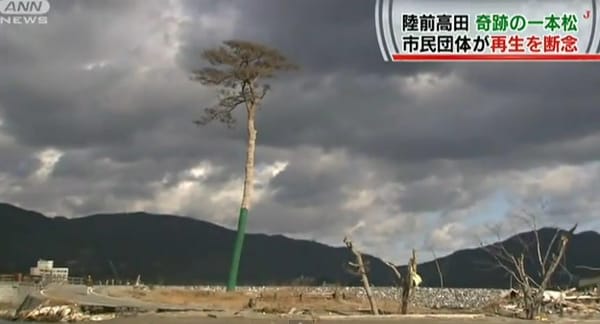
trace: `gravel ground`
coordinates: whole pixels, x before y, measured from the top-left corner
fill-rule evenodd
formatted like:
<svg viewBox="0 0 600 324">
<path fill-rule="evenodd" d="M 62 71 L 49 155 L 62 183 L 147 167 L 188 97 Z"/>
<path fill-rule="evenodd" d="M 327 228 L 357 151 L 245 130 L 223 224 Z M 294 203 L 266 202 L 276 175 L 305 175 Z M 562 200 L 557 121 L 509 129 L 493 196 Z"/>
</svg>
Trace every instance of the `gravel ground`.
<svg viewBox="0 0 600 324">
<path fill-rule="evenodd" d="M 499 298 L 503 294 L 507 292 L 503 290 L 481 289 L 457 289 L 447 288 L 443 289 L 437 288 L 419 288 L 414 295 L 414 303 L 417 305 L 429 308 L 463 309 L 477 309 L 488 305 Z"/>
<path fill-rule="evenodd" d="M 412 306 L 439 309 L 454 309 L 458 310 L 473 309 L 477 309 L 489 305 L 492 301 L 496 300 L 507 291 L 494 289 L 470 289 L 448 288 L 429 288 L 421 287 L 416 289 L 412 299 Z M 300 292 L 322 294 L 335 293 L 336 287 L 238 287 L 238 290 L 258 295 L 262 292 L 269 292 L 293 289 Z M 400 290 L 395 287 L 373 287 L 373 294 L 378 299 L 389 299 L 400 300 Z M 345 294 L 366 297 L 364 290 L 360 287 L 339 287 L 337 291 Z M 197 286 L 195 287 L 176 287 L 180 288 L 207 291 L 224 291 L 226 287 L 214 286 Z"/>
</svg>

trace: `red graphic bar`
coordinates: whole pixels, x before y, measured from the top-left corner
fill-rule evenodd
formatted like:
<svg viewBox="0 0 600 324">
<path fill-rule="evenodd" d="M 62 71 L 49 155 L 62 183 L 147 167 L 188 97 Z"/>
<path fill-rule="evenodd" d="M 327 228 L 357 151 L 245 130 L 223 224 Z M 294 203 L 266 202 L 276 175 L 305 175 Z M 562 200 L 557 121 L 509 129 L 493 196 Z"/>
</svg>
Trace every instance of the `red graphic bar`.
<svg viewBox="0 0 600 324">
<path fill-rule="evenodd" d="M 396 62 L 403 61 L 600 61 L 600 54 L 392 54 L 392 61 Z"/>
</svg>

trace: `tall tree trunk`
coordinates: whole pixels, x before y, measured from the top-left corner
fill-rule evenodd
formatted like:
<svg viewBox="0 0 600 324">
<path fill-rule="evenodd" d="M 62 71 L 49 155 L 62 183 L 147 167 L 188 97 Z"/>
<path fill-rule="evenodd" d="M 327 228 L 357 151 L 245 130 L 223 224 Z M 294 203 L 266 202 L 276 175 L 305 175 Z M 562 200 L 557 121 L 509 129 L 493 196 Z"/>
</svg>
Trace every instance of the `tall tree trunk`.
<svg viewBox="0 0 600 324">
<path fill-rule="evenodd" d="M 346 245 L 354 255 L 356 260 L 356 263 L 349 262 L 349 265 L 357 269 L 357 274 L 361 276 L 361 280 L 371 308 L 371 312 L 375 315 L 379 315 L 379 310 L 372 292 L 369 281 L 365 264 L 361 253 L 355 248 L 352 242 L 348 237 L 344 237 L 344 242 Z"/>
<path fill-rule="evenodd" d="M 379 310 L 373 295 L 368 278 L 367 273 L 361 253 L 356 253 L 356 257 L 360 272 L 361 276 L 361 280 L 370 305 L 371 311 L 374 315 L 379 315 Z"/>
<path fill-rule="evenodd" d="M 433 249 L 432 248 L 432 253 L 437 270 L 439 276 L 440 288 L 443 288 L 444 286 L 443 278 L 443 274 L 437 257 Z"/>
<path fill-rule="evenodd" d="M 416 254 L 414 248 L 412 251 L 412 256 L 409 260 L 407 267 L 407 272 L 403 284 L 402 298 L 401 309 L 401 314 L 407 314 L 408 310 L 409 300 L 411 295 L 411 291 L 413 288 L 413 280 L 415 276 L 416 272 Z"/>
<path fill-rule="evenodd" d="M 253 189 L 254 175 L 254 165 L 256 138 L 257 132 L 255 126 L 255 110 L 256 106 L 253 104 L 249 104 L 247 108 L 248 115 L 247 124 L 248 137 L 246 163 L 245 168 L 245 175 L 242 199 L 238 223 L 236 238 L 233 251 L 232 259 L 227 288 L 227 291 L 232 291 L 236 288 L 245 233 L 248 214 L 250 208 Z"/>
</svg>

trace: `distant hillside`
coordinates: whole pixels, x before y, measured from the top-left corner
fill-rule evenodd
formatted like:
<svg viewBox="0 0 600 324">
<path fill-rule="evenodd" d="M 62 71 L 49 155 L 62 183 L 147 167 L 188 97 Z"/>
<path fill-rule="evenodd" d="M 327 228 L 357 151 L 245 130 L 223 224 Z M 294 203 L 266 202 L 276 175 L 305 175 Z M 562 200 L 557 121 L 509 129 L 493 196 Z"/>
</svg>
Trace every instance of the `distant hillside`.
<svg viewBox="0 0 600 324">
<path fill-rule="evenodd" d="M 509 277 L 505 271 L 497 267 L 487 251 L 481 248 L 460 250 L 437 260 L 442 270 L 445 285 L 451 287 L 478 287 L 501 288 L 509 287 L 510 283 Z M 600 267 L 600 233 L 587 231 L 574 234 L 566 250 L 566 259 L 563 267 L 559 268 L 553 280 L 559 284 L 573 284 L 582 276 L 587 277 L 591 275 L 600 276 L 600 271 L 592 272 L 580 269 L 576 266 Z M 501 243 L 512 253 L 520 251 L 524 241 L 531 246 L 530 251 L 534 254 L 527 257 L 529 273 L 535 278 L 540 268 L 537 261 L 534 247 L 535 237 L 533 231 L 517 234 Z M 423 276 L 425 286 L 439 286 L 439 277 L 435 262 L 433 261 L 419 265 L 419 271 Z M 542 248 L 546 250 L 557 230 L 556 228 L 543 228 L 538 231 Z M 561 229 L 562 234 L 567 232 Z"/>
<path fill-rule="evenodd" d="M 26 272 L 40 258 L 55 259 L 55 264 L 68 266 L 73 275 L 85 275 L 89 273 L 100 279 L 109 279 L 117 276 L 123 279 L 134 279 L 139 273 L 146 282 L 173 284 L 193 284 L 224 283 L 227 277 L 234 231 L 206 222 L 190 218 L 142 213 L 102 214 L 73 219 L 51 218 L 7 204 L 0 204 L 0 273 Z M 250 234 L 246 237 L 240 275 L 240 284 L 287 284 L 300 277 L 314 278 L 317 284 L 325 283 L 358 284 L 358 278 L 348 273 L 343 265 L 353 258 L 345 248 L 337 248 L 310 241 L 292 239 L 279 235 Z M 508 285 L 508 280 L 504 273 L 497 269 L 490 270 L 490 256 L 480 248 L 459 251 L 438 260 L 444 275 L 444 284 L 448 287 L 500 287 Z M 567 268 L 575 272 L 575 265 L 600 266 L 600 234 L 593 232 L 582 232 L 574 236 L 568 252 Z M 370 263 L 370 277 L 373 283 L 378 286 L 395 284 L 395 276 L 378 258 L 367 257 Z M 439 286 L 438 272 L 433 261 L 419 265 L 419 271 L 428 286 Z M 554 230 L 543 228 L 540 232 L 543 240 L 548 240 Z M 531 237 L 533 233 L 521 233 L 520 237 Z"/>
<path fill-rule="evenodd" d="M 97 278 L 114 278 L 115 274 L 122 278 L 131 279 L 140 274 L 145 281 L 173 284 L 212 283 L 224 283 L 227 278 L 235 232 L 210 223 L 190 218 L 142 213 L 104 214 L 72 219 L 60 218 L 50 218 L 6 204 L 0 204 L 0 273 L 25 272 L 40 258 L 55 259 L 55 264 L 68 266 L 73 275 L 93 274 Z M 345 271 L 344 264 L 352 258 L 346 248 L 336 248 L 309 241 L 292 239 L 277 235 L 250 234 L 246 237 L 241 266 L 240 284 L 279 284 L 288 283 L 302 276 L 315 279 L 319 284 L 324 282 L 356 283 L 357 278 Z M 367 257 L 370 261 L 373 280 L 376 285 L 390 284 L 393 276 L 384 264 L 378 259 Z"/>
</svg>

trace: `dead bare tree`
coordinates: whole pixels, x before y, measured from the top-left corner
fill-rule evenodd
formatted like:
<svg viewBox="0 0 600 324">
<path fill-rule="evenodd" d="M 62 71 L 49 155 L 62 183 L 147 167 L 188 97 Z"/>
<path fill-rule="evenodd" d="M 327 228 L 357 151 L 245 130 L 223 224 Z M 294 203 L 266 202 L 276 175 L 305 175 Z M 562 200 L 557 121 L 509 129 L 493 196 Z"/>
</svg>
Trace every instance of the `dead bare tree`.
<svg viewBox="0 0 600 324">
<path fill-rule="evenodd" d="M 535 319 L 540 312 L 543 304 L 544 293 L 565 256 L 567 246 L 577 225 L 573 226 L 569 231 L 557 229 L 549 243 L 545 246 L 540 237 L 540 232 L 537 226 L 535 216 L 526 212 L 527 219 L 533 233 L 533 242 L 526 242 L 524 238 L 519 235 L 513 238 L 514 245 L 509 248 L 505 243 L 501 241 L 499 233 L 497 233 L 498 242 L 482 247 L 492 258 L 497 266 L 510 275 L 511 280 L 515 282 L 522 295 L 526 319 Z"/>
<path fill-rule="evenodd" d="M 406 314 L 408 310 L 408 304 L 411 296 L 414 291 L 412 288 L 416 287 L 420 283 L 420 278 L 416 271 L 416 263 L 415 252 L 413 249 L 413 256 L 411 258 L 407 267 L 407 272 L 405 276 L 402 276 L 396 265 L 390 262 L 385 262 L 386 265 L 391 268 L 393 272 L 398 279 L 402 297 L 401 302 L 399 309 L 402 314 Z M 418 277 L 419 279 L 414 279 Z"/>
<path fill-rule="evenodd" d="M 420 277 L 418 277 L 417 266 L 416 253 L 413 248 L 411 257 L 409 260 L 403 282 L 402 298 L 401 309 L 402 314 L 408 314 L 408 306 L 412 293 L 412 289 L 420 284 Z"/>
<path fill-rule="evenodd" d="M 443 274 L 437 257 L 435 252 L 432 248 L 431 250 L 432 256 L 433 256 L 436 267 L 439 277 L 440 288 L 443 288 L 444 286 Z"/>
<path fill-rule="evenodd" d="M 352 241 L 346 236 L 343 241 L 346 246 L 352 253 L 355 257 L 356 262 L 349 262 L 348 264 L 354 269 L 354 273 L 361 276 L 361 280 L 370 305 L 371 311 L 374 315 L 379 315 L 379 310 L 377 306 L 372 292 L 367 274 L 367 270 L 362 255 L 354 246 Z"/>
<path fill-rule="evenodd" d="M 220 88 L 220 97 L 216 105 L 206 108 L 204 116 L 193 122 L 200 126 L 216 120 L 232 127 L 237 122 L 232 113 L 240 106 L 244 106 L 247 113 L 246 124 L 248 133 L 244 184 L 236 237 L 233 250 L 227 290 L 232 291 L 236 287 L 248 213 L 250 209 L 254 180 L 254 165 L 257 131 L 255 124 L 257 112 L 271 86 L 264 81 L 273 78 L 277 72 L 297 69 L 296 65 L 291 63 L 288 59 L 277 50 L 264 45 L 246 41 L 236 40 L 224 41 L 223 46 L 203 51 L 202 58 L 212 65 L 192 72 L 191 79 L 199 82 L 203 85 Z"/>
</svg>

